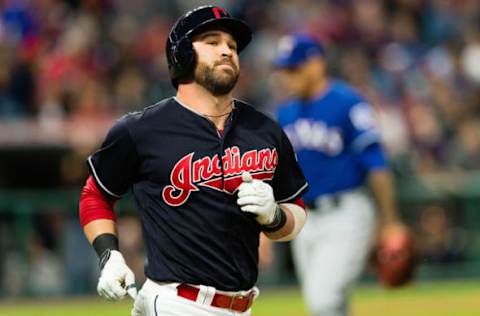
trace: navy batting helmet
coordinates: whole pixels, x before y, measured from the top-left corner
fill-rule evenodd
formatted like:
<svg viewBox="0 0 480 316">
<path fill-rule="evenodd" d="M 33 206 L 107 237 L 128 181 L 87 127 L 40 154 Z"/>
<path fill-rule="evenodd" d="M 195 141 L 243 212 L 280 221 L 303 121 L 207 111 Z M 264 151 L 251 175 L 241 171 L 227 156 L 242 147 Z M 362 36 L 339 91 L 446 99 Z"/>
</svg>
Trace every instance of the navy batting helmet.
<svg viewBox="0 0 480 316">
<path fill-rule="evenodd" d="M 178 80 L 190 74 L 194 69 L 196 59 L 192 44 L 192 39 L 193 35 L 197 34 L 202 30 L 208 27 L 213 27 L 217 26 L 230 32 L 237 42 L 237 51 L 240 52 L 245 48 L 252 38 L 252 32 L 249 26 L 244 22 L 238 19 L 231 17 L 229 13 L 221 7 L 208 5 L 209 6 L 202 6 L 188 12 L 179 18 L 171 29 L 166 45 L 166 52 L 169 71 L 172 83 L 177 89 L 178 85 Z"/>
</svg>

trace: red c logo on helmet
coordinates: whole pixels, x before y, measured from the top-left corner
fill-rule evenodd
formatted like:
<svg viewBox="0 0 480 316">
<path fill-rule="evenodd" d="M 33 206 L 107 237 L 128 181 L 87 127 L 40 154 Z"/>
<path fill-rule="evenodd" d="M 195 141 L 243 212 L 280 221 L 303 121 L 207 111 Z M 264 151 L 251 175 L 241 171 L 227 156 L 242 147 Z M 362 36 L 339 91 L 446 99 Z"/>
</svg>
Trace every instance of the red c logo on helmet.
<svg viewBox="0 0 480 316">
<path fill-rule="evenodd" d="M 212 9 L 216 19 L 218 19 L 222 17 L 222 16 L 226 16 L 227 15 L 225 10 L 223 8 L 219 7 L 215 7 Z M 224 14 L 221 14 L 222 13 Z"/>
</svg>

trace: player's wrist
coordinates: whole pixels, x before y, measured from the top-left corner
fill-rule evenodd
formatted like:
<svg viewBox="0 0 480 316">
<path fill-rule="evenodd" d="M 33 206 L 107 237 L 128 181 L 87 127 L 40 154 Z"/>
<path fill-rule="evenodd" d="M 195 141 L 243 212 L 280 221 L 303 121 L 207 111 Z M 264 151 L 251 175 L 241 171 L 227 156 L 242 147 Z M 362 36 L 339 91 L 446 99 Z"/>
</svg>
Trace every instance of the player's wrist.
<svg viewBox="0 0 480 316">
<path fill-rule="evenodd" d="M 287 221 L 287 217 L 284 211 L 276 204 L 273 218 L 270 223 L 262 225 L 262 230 L 265 232 L 273 232 L 278 230 L 285 225 L 286 221 Z"/>
<path fill-rule="evenodd" d="M 104 253 L 104 251 L 108 249 L 113 250 L 119 250 L 119 246 L 118 237 L 113 234 L 109 233 L 105 233 L 98 236 L 93 240 L 92 245 L 96 252 L 99 257 Z"/>
<path fill-rule="evenodd" d="M 100 235 L 95 238 L 92 244 L 94 248 L 100 259 L 99 264 L 101 269 L 103 269 L 108 260 L 112 257 L 112 253 L 116 252 L 121 255 L 119 251 L 118 238 L 114 235 L 110 233 L 106 233 Z M 117 254 L 113 254 L 113 256 L 118 256 Z"/>
</svg>

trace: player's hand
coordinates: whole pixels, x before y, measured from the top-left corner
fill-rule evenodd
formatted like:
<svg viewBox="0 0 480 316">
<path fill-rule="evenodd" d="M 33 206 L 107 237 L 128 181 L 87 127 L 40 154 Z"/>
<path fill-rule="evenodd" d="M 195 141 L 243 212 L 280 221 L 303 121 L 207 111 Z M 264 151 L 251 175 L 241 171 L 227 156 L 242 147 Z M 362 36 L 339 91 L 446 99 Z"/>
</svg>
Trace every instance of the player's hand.
<svg viewBox="0 0 480 316">
<path fill-rule="evenodd" d="M 274 220 L 278 205 L 275 201 L 272 187 L 268 184 L 262 181 L 252 178 L 251 174 L 245 171 L 242 175 L 243 182 L 238 189 L 238 198 L 237 203 L 243 212 L 249 212 L 257 215 L 256 219 L 259 224 L 264 225 L 270 225 Z"/>
<path fill-rule="evenodd" d="M 143 315 L 144 305 L 144 296 L 142 295 L 142 291 L 140 291 L 134 301 L 134 305 L 131 311 L 131 316 L 141 316 Z"/>
<path fill-rule="evenodd" d="M 128 294 L 134 299 L 136 298 L 137 292 L 135 284 L 135 278 L 133 272 L 127 265 L 120 251 L 112 250 L 109 257 L 102 270 L 97 287 L 98 294 L 103 297 L 109 300 L 121 300 Z"/>
</svg>

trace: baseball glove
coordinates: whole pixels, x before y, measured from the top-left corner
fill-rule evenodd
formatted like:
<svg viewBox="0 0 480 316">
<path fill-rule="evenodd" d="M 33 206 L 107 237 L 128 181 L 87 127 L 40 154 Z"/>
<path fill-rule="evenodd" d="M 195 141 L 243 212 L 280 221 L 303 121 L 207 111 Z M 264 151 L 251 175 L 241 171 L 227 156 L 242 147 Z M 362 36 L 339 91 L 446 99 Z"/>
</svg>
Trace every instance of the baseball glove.
<svg viewBox="0 0 480 316">
<path fill-rule="evenodd" d="M 384 286 L 390 288 L 395 287 L 399 287 L 408 283 L 413 279 L 414 274 L 417 263 L 417 258 L 413 235 L 410 230 L 402 226 L 386 227 L 381 231 L 377 245 L 374 248 L 372 255 L 372 264 L 380 282 Z"/>
</svg>

